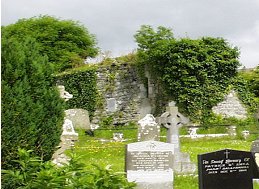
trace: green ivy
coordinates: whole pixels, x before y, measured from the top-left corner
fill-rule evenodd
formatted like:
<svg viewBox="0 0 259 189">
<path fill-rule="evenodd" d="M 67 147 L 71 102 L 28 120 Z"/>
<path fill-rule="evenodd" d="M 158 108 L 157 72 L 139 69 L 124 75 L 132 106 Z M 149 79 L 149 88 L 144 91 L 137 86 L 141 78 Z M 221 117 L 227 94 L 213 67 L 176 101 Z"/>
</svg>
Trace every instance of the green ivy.
<svg viewBox="0 0 259 189">
<path fill-rule="evenodd" d="M 259 107 L 259 99 L 253 91 L 248 80 L 245 79 L 242 74 L 240 74 L 233 80 L 233 84 L 232 87 L 238 92 L 238 96 L 239 98 L 247 108 L 250 114 L 251 113 L 255 113 L 255 112 Z"/>
<path fill-rule="evenodd" d="M 65 86 L 65 90 L 69 92 L 69 93 L 73 95 L 73 98 L 66 102 L 67 106 L 67 108 L 80 108 L 88 110 L 91 119 L 96 109 L 96 105 L 99 103 L 97 101 L 99 98 L 97 90 L 97 84 L 96 67 L 94 66 L 88 66 L 88 65 L 83 67 L 64 72 L 58 75 L 57 76 L 57 82 Z"/>
<path fill-rule="evenodd" d="M 150 26 L 142 26 L 140 30 L 136 33 L 135 38 L 138 44 L 138 57 L 141 65 L 145 65 L 156 83 L 160 84 L 161 91 L 166 91 L 166 96 L 170 99 L 175 101 L 181 112 L 186 113 L 194 122 L 202 122 L 203 119 L 211 114 L 211 108 L 223 99 L 232 80 L 236 76 L 238 66 L 240 65 L 238 61 L 239 52 L 236 47 L 231 47 L 226 40 L 219 38 L 204 37 L 200 39 L 195 40 L 187 38 L 179 39 L 175 39 L 171 30 L 164 27 L 158 27 L 156 31 Z M 159 97 L 164 98 L 161 93 L 159 91 Z"/>
</svg>

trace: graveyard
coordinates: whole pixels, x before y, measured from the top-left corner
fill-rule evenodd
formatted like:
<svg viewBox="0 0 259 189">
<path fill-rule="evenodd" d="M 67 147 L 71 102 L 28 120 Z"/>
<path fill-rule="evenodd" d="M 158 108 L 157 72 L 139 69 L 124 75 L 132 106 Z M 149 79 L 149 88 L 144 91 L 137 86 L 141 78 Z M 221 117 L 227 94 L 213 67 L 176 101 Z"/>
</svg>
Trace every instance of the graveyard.
<svg viewBox="0 0 259 189">
<path fill-rule="evenodd" d="M 86 135 L 83 130 L 79 131 L 79 141 L 75 143 L 75 147 L 67 153 L 75 153 L 80 155 L 83 157 L 81 161 L 87 165 L 92 164 L 97 164 L 102 166 L 111 165 L 111 168 L 119 172 L 124 171 L 125 167 L 125 145 L 137 141 L 137 129 L 133 131 L 131 130 L 119 130 L 118 128 L 118 132 L 122 132 L 124 135 L 124 139 L 128 139 L 128 141 L 118 142 L 112 141 L 113 134 L 114 130 L 105 130 L 96 131 L 94 138 Z M 197 158 L 198 154 L 201 154 L 227 148 L 246 151 L 250 151 L 251 145 L 251 139 L 246 140 L 238 138 L 228 137 L 219 138 L 203 138 L 199 139 L 181 138 L 181 149 L 182 151 L 190 154 L 191 161 L 198 165 L 198 160 Z M 198 189 L 198 172 L 188 175 L 174 175 L 174 189 Z M 162 129 L 162 136 L 161 141 L 165 141 L 166 132 Z M 255 183 L 254 185 L 254 189 L 259 189 L 259 184 Z M 107 139 L 102 141 L 97 139 Z"/>
<path fill-rule="evenodd" d="M 138 46 L 137 52 L 115 58 L 105 57 L 102 61 L 91 64 L 86 62 L 86 58 L 97 56 L 96 39 L 81 25 L 73 21 L 63 21 L 50 16 L 21 20 L 13 25 L 3 27 L 3 98 L 2 145 L 2 168 L 3 188 L 54 188 L 137 189 L 259 189 L 259 143 L 258 139 L 259 115 L 259 102 L 258 85 L 259 67 L 252 70 L 238 70 L 240 64 L 238 58 L 240 53 L 237 47 L 232 47 L 224 38 L 203 37 L 198 39 L 182 38 L 175 38 L 171 29 L 160 26 L 155 29 L 143 24 L 134 36 Z M 21 39 L 21 32 L 27 32 L 28 38 Z M 42 24 L 48 26 L 42 35 Z M 52 33 L 52 41 L 45 37 Z"/>
</svg>

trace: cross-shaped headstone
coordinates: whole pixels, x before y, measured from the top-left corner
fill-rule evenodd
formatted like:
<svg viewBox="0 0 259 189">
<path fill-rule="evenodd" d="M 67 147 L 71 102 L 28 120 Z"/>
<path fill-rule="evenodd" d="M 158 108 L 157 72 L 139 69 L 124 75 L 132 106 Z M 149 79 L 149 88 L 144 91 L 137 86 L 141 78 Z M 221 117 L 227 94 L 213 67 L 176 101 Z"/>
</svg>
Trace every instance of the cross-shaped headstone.
<svg viewBox="0 0 259 189">
<path fill-rule="evenodd" d="M 168 107 L 166 107 L 166 112 L 161 115 L 161 116 L 157 118 L 157 122 L 162 125 L 166 128 L 168 129 L 167 132 L 167 142 L 175 145 L 175 152 L 180 152 L 179 132 L 179 128 L 183 125 L 181 124 L 185 124 L 189 122 L 189 119 L 185 117 L 181 114 L 178 112 L 178 108 L 179 107 L 175 106 L 175 102 L 171 101 L 173 102 L 170 102 Z"/>
</svg>

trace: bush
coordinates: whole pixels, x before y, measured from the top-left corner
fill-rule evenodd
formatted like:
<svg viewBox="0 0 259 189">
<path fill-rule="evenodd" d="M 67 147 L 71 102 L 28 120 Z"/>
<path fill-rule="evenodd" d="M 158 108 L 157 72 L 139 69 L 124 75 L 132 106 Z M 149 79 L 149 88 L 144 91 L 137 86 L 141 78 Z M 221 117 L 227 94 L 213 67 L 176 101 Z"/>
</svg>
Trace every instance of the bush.
<svg viewBox="0 0 259 189">
<path fill-rule="evenodd" d="M 7 168 L 15 166 L 15 162 L 10 160 L 17 158 L 17 148 L 20 147 L 27 149 L 33 149 L 35 154 L 48 161 L 51 157 L 55 147 L 58 145 L 60 138 L 63 119 L 64 105 L 63 100 L 59 97 L 59 93 L 57 89 L 54 85 L 54 80 L 52 76 L 52 72 L 46 58 L 41 56 L 38 50 L 38 46 L 34 40 L 29 38 L 25 39 L 23 43 L 19 43 L 14 39 L 8 39 L 4 37 L 2 39 L 2 63 L 1 67 L 2 81 L 2 115 L 1 113 L 2 123 L 1 131 L 2 141 L 1 149 L 2 155 L 2 167 Z"/>
<path fill-rule="evenodd" d="M 78 163 L 78 157 L 73 156 L 68 165 L 65 164 L 63 167 L 57 167 L 50 162 L 42 162 L 39 157 L 34 157 L 30 155 L 31 151 L 27 151 L 23 149 L 19 149 L 18 152 L 19 158 L 18 162 L 18 166 L 16 169 L 6 170 L 2 170 L 2 188 L 5 189 L 21 188 L 22 189 L 54 189 L 52 188 L 71 189 L 77 188 L 84 189 L 130 189 L 134 188 L 135 184 L 128 182 L 124 176 L 124 173 L 117 173 L 112 171 L 109 166 L 102 168 L 96 165 L 92 166 L 92 170 L 87 170 L 82 164 Z"/>
</svg>

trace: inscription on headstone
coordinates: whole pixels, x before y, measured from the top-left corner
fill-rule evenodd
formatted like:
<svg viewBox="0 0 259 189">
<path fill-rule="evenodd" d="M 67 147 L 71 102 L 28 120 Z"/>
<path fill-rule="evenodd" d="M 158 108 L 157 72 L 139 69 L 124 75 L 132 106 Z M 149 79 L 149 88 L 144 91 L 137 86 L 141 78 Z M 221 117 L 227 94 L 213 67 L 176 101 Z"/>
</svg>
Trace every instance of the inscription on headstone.
<svg viewBox="0 0 259 189">
<path fill-rule="evenodd" d="M 126 165 L 127 179 L 131 182 L 136 181 L 138 188 L 143 189 L 173 189 L 173 155 L 174 153 L 172 144 L 165 143 L 156 141 L 145 141 L 143 142 L 131 143 L 126 146 L 127 150 L 126 151 Z"/>
<path fill-rule="evenodd" d="M 199 189 L 253 189 L 254 161 L 251 153 L 249 152 L 233 150 L 226 149 L 222 150 L 200 155 L 198 155 L 199 180 Z"/>
</svg>

